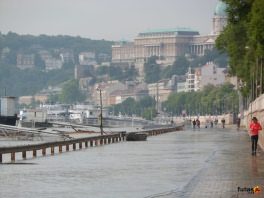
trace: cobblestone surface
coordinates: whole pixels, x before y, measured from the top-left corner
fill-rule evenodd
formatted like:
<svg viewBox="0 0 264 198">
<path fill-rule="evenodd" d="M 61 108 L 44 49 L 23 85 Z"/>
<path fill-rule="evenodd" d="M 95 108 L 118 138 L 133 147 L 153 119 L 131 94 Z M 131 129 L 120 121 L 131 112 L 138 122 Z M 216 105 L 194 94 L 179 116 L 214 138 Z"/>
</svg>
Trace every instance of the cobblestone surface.
<svg viewBox="0 0 264 198">
<path fill-rule="evenodd" d="M 201 131 L 192 131 L 198 135 L 204 136 L 203 140 L 205 144 L 214 144 L 214 146 L 208 146 L 208 149 L 213 149 L 205 162 L 203 167 L 199 170 L 182 190 L 175 192 L 169 192 L 152 197 L 171 198 L 179 197 L 194 198 L 233 198 L 264 197 L 264 153 L 259 149 L 256 157 L 251 155 L 251 145 L 249 136 L 245 131 L 241 131 L 226 129 L 201 129 Z M 242 189 L 245 188 L 251 188 L 259 186 L 261 191 L 257 193 L 251 193 L 244 191 L 245 192 L 238 191 L 238 188 Z"/>
</svg>

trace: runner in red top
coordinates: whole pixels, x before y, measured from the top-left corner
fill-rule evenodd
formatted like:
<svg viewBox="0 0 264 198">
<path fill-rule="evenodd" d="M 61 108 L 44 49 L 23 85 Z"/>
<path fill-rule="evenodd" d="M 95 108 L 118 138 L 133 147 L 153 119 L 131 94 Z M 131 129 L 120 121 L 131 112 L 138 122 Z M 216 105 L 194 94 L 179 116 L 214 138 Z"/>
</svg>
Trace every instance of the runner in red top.
<svg viewBox="0 0 264 198">
<path fill-rule="evenodd" d="M 250 132 L 252 144 L 252 155 L 256 155 L 257 146 L 258 140 L 258 135 L 260 130 L 262 130 L 262 127 L 255 116 L 254 118 L 253 116 L 252 121 L 250 125 Z"/>
</svg>

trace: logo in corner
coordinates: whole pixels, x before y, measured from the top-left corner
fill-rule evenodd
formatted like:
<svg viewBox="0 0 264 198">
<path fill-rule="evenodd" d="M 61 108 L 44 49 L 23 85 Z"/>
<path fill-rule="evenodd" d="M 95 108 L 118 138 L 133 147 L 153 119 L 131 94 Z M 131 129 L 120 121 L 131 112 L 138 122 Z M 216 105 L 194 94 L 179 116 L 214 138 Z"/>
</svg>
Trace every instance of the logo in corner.
<svg viewBox="0 0 264 198">
<path fill-rule="evenodd" d="M 259 186 L 255 186 L 253 189 L 254 193 L 260 193 L 261 192 L 261 188 Z"/>
</svg>

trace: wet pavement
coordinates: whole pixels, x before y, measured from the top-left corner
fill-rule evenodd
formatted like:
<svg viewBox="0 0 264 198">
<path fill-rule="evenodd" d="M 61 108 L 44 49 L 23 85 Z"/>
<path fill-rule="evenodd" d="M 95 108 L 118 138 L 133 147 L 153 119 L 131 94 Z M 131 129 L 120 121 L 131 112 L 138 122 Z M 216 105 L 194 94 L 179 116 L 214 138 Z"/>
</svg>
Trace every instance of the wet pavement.
<svg viewBox="0 0 264 198">
<path fill-rule="evenodd" d="M 200 150 L 201 145 L 208 145 L 208 152 L 207 158 L 204 162 L 202 167 L 198 170 L 184 187 L 179 191 L 163 192 L 165 193 L 154 195 L 149 197 L 156 198 L 160 197 L 165 198 L 186 197 L 191 198 L 227 198 L 246 197 L 244 198 L 253 197 L 264 197 L 264 154 L 259 147 L 257 156 L 251 156 L 251 146 L 250 139 L 247 132 L 243 131 L 218 129 L 201 129 L 201 131 L 193 131 L 194 136 L 193 143 L 193 148 Z M 201 135 L 204 137 L 197 144 L 196 141 L 197 135 Z"/>
<path fill-rule="evenodd" d="M 42 157 L 35 159 L 23 161 L 18 161 L 29 164 L 11 165 L 0 165 L 0 197 L 15 198 L 33 198 L 37 197 L 46 198 L 76 198 L 154 198 L 158 197 L 165 198 L 185 197 L 198 198 L 264 197 L 264 155 L 262 151 L 258 152 L 257 156 L 251 156 L 250 147 L 250 140 L 246 132 L 227 129 L 205 129 L 197 130 L 188 129 L 182 131 L 151 137 L 145 142 L 124 142 L 81 150 L 48 157 Z M 253 194 L 249 192 L 238 192 L 238 188 L 243 191 L 259 185 L 261 192 Z"/>
</svg>

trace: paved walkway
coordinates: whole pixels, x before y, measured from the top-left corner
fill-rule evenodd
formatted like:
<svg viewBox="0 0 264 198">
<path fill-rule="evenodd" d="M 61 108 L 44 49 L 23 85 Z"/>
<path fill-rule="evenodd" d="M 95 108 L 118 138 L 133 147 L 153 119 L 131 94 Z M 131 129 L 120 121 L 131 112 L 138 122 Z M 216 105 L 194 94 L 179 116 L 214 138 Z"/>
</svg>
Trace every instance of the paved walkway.
<svg viewBox="0 0 264 198">
<path fill-rule="evenodd" d="M 152 197 L 173 198 L 177 197 L 200 198 L 227 198 L 246 197 L 244 198 L 253 197 L 264 197 L 264 153 L 258 148 L 257 156 L 251 156 L 251 145 L 249 135 L 244 131 L 239 131 L 232 129 L 201 129 L 201 131 L 194 131 L 194 133 L 201 134 L 204 136 L 204 143 L 212 142 L 214 146 L 208 145 L 208 149 L 212 149 L 210 154 L 205 162 L 203 167 L 199 170 L 181 191 L 169 192 L 153 196 Z M 260 192 L 256 193 L 245 191 L 257 186 L 260 186 Z M 241 191 L 237 191 L 239 187 Z"/>
<path fill-rule="evenodd" d="M 138 142 L 124 142 L 103 146 L 95 147 L 48 157 L 34 159 L 20 162 L 30 164 L 12 165 L 0 165 L 0 197 L 11 198 L 36 198 L 54 198 L 88 198 L 92 197 L 101 198 L 196 198 L 238 198 L 264 197 L 264 152 L 259 151 L 257 156 L 251 156 L 250 139 L 246 132 L 229 129 L 218 129 L 204 128 L 199 131 L 190 129 L 157 136 L 148 137 L 148 141 Z M 262 191 L 257 194 L 251 194 L 247 192 L 238 192 L 238 187 L 243 190 L 259 185 Z"/>
</svg>

